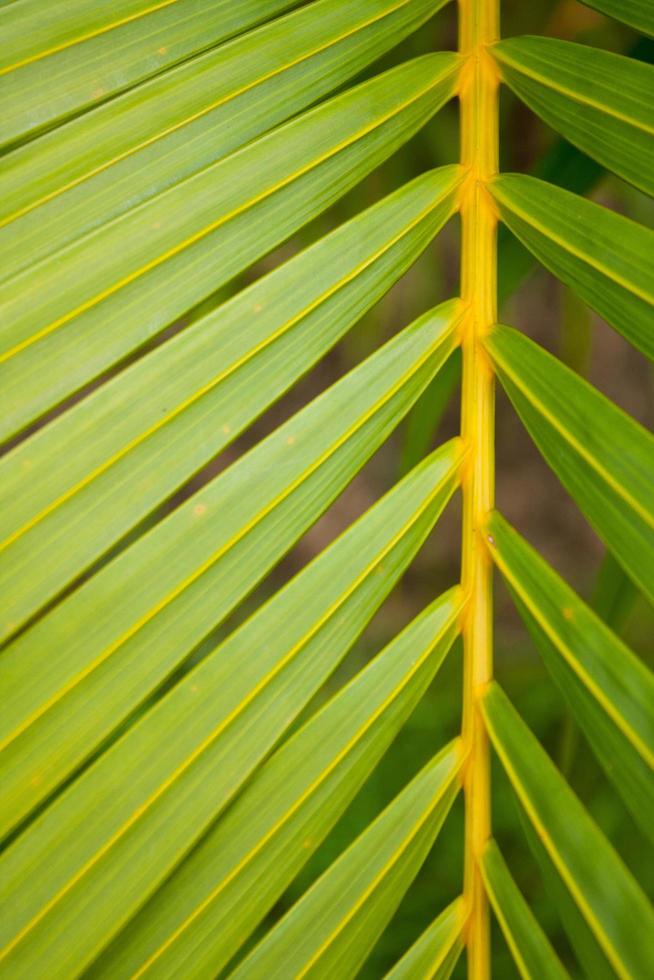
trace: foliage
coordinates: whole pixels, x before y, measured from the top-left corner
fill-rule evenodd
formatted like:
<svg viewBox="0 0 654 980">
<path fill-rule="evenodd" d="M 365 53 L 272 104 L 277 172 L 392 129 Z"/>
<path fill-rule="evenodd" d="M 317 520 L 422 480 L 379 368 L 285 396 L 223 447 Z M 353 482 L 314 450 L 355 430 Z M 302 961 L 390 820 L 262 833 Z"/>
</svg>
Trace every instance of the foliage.
<svg viewBox="0 0 654 980">
<path fill-rule="evenodd" d="M 463 874 L 449 898 L 385 973 L 392 978 L 448 978 L 466 950 L 470 977 L 490 976 L 490 908 L 522 977 L 647 977 L 654 961 L 654 914 L 644 888 L 510 701 L 493 672 L 493 567 L 505 581 L 546 667 L 607 779 L 651 847 L 654 805 L 654 679 L 618 633 L 619 612 L 639 592 L 654 602 L 654 438 L 645 428 L 526 334 L 498 322 L 498 295 L 507 296 L 536 260 L 644 355 L 653 359 L 654 232 L 582 195 L 604 167 L 648 195 L 654 192 L 654 68 L 642 60 L 551 37 L 499 37 L 499 0 L 459 0 L 459 50 L 426 53 L 381 70 L 369 67 L 438 14 L 445 0 L 118 0 L 14 1 L 1 4 L 0 184 L 2 457 L 0 675 L 6 704 L 0 724 L 2 926 L 0 977 L 349 977 L 360 973 L 430 854 L 445 820 L 464 820 Z M 608 550 L 593 609 L 494 507 L 494 387 L 497 379 L 544 459 Z M 461 294 L 429 309 L 253 446 L 235 457 L 229 446 L 333 349 L 415 263 L 451 219 L 461 222 Z M 327 210 L 408 142 L 454 98 L 460 102 L 461 159 L 420 173 L 246 285 L 241 274 Z M 341 687 L 328 686 L 457 493 L 462 497 L 461 575 Z M 397 484 L 264 603 L 245 602 L 406 418 L 409 424 Z M 420 747 L 422 766 L 338 853 L 323 851 L 403 729 L 418 717 L 436 683 L 463 702 L 456 733 Z M 491 751 L 500 794 L 511 786 L 534 858 L 573 952 L 548 936 L 491 826 Z M 499 89 L 503 84 L 561 137 L 531 175 L 498 172 Z M 654 11 L 648 0 L 588 3 L 649 36 L 654 34 Z M 461 376 L 461 435 L 427 452 Z M 328 855 L 321 874 L 302 879 L 315 855 Z"/>
</svg>

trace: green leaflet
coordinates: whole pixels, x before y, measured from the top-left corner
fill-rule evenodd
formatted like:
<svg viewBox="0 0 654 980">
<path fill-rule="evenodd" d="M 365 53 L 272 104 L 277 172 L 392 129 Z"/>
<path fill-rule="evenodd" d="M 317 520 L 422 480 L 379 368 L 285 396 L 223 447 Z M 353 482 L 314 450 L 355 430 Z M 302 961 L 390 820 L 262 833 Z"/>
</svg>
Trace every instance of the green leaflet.
<svg viewBox="0 0 654 980">
<path fill-rule="evenodd" d="M 456 634 L 461 606 L 461 591 L 455 588 L 433 603 L 273 756 L 230 809 L 93 966 L 93 976 L 130 977 L 134 975 L 164 977 L 214 977 L 222 970 L 309 858 L 361 786 L 432 681 Z"/>
<path fill-rule="evenodd" d="M 654 67 L 637 60 L 578 44 L 542 37 L 516 37 L 504 40 L 492 47 L 503 78 L 520 98 L 550 126 L 603 165 L 648 193 L 654 194 L 654 101 L 645 95 L 654 91 Z"/>
<path fill-rule="evenodd" d="M 654 37 L 654 10 L 650 0 L 582 0 L 586 5 L 594 8 L 618 20 L 628 24 L 646 34 Z"/>
<path fill-rule="evenodd" d="M 460 448 L 451 442 L 414 471 L 203 661 L 114 744 L 4 853 L 0 868 L 9 913 L 2 926 L 3 969 L 13 975 L 31 974 L 46 957 L 50 976 L 65 977 L 82 970 L 158 886 L 221 811 L 333 671 L 418 550 L 457 485 Z M 42 869 L 36 882 L 28 870 L 36 865 Z M 68 940 L 71 931 L 78 937 L 74 945 Z"/>
<path fill-rule="evenodd" d="M 497 177 L 489 186 L 502 218 L 514 233 L 553 274 L 563 281 L 635 346 L 654 360 L 654 331 L 652 327 L 654 300 L 654 266 L 650 258 L 654 252 L 654 232 L 608 209 L 532 177 L 510 174 Z"/>
<path fill-rule="evenodd" d="M 421 57 L 344 92 L 206 168 L 82 238 L 4 283 L 0 335 L 2 438 L 6 438 L 135 349 L 329 205 L 404 142 L 454 93 L 459 61 L 454 53 Z"/>
<path fill-rule="evenodd" d="M 646 595 L 654 595 L 654 437 L 581 378 L 522 334 L 500 325 L 489 335 L 486 344 L 503 385 L 529 432 L 548 463 L 617 559 Z"/>
<path fill-rule="evenodd" d="M 92 3 L 87 0 L 70 0 L 60 11 L 49 8 L 38 0 L 25 0 L 16 9 L 7 9 L 10 5 L 5 1 L 5 7 L 0 10 L 0 22 L 7 45 L 0 58 L 0 70 L 5 71 L 14 64 L 39 58 L 52 49 L 76 43 L 88 35 L 111 29 L 120 22 L 140 17 L 157 5 L 147 0 L 116 0 L 109 8 Z"/>
<path fill-rule="evenodd" d="M 0 100 L 0 146 L 12 145 L 69 116 L 102 101 L 169 67 L 294 5 L 294 0 L 215 0 L 208 6 L 201 0 L 122 0 L 109 5 L 92 0 L 68 0 L 65 5 L 44 4 L 41 0 L 23 0 L 0 9 L 0 32 L 3 38 L 3 55 L 0 59 L 2 78 L 2 96 Z"/>
<path fill-rule="evenodd" d="M 0 159 L 0 278 L 5 279 L 160 192 L 199 171 L 278 124 L 343 83 L 410 32 L 441 5 L 440 0 L 318 0 L 175 68 L 50 132 Z"/>
<path fill-rule="evenodd" d="M 14 622 L 25 621 L 214 456 L 320 358 L 406 270 L 453 212 L 459 171 L 452 167 L 423 175 L 273 271 L 160 348 L 145 357 L 22 444 L 0 463 L 2 493 L 0 587 Z M 25 471 L 30 473 L 29 486 L 24 490 Z"/>
<path fill-rule="evenodd" d="M 5 783 L 3 831 L 17 822 L 88 756 L 244 597 L 319 516 L 390 433 L 451 352 L 461 311 L 457 300 L 423 316 L 203 488 L 23 634 L 0 657 L 0 685 L 8 685 L 13 697 L 3 713 L 0 765 Z M 446 450 L 445 469 L 455 465 L 459 451 L 456 442 Z M 450 493 L 458 479 L 452 471 Z"/>
<path fill-rule="evenodd" d="M 491 738 L 518 798 L 545 849 L 612 966 L 620 977 L 647 977 L 654 950 L 654 913 L 647 899 L 610 844 L 602 834 L 497 684 L 492 682 L 482 702 L 482 710 Z"/>
<path fill-rule="evenodd" d="M 584 194 L 591 190 L 603 173 L 602 168 L 565 140 L 560 139 L 555 141 L 537 163 L 534 170 L 534 175 L 545 181 L 554 181 L 559 185 L 578 194 Z M 500 225 L 498 229 L 498 301 L 501 307 L 506 300 L 510 298 L 523 281 L 536 267 L 535 257 L 510 233 L 505 225 Z"/>
<path fill-rule="evenodd" d="M 595 980 L 615 980 L 616 974 L 607 960 L 602 949 L 554 865 L 538 834 L 521 808 L 517 806 L 519 821 L 530 849 L 537 862 L 546 893 L 568 938 L 577 959 L 582 968 L 582 975 Z"/>
<path fill-rule="evenodd" d="M 525 980 L 564 980 L 568 976 L 547 938 L 516 885 L 495 842 L 490 840 L 481 858 L 481 868 L 488 895 L 521 976 Z"/>
<path fill-rule="evenodd" d="M 326 977 L 346 980 L 356 974 L 398 905 L 430 849 L 457 793 L 461 754 L 459 743 L 455 741 L 432 760 L 303 896 L 231 974 L 234 980 L 251 978 Z"/>
<path fill-rule="evenodd" d="M 386 980 L 448 980 L 461 953 L 463 946 L 462 932 L 465 919 L 465 906 L 462 898 L 458 898 L 440 914 L 437 918 L 422 934 L 402 958 L 386 975 Z"/>
<path fill-rule="evenodd" d="M 521 613 L 549 670 L 568 701 L 574 717 L 584 732 L 600 763 L 620 793 L 646 836 L 654 840 L 651 815 L 654 811 L 654 678 L 641 662 L 498 514 L 494 514 L 488 524 L 488 540 L 491 553 L 516 599 Z"/>
</svg>

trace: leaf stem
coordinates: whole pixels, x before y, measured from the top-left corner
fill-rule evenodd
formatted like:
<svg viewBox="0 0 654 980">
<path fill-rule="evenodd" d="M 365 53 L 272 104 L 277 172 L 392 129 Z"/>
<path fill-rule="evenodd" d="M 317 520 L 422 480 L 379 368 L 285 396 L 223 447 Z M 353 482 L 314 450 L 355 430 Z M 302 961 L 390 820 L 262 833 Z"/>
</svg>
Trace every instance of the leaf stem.
<svg viewBox="0 0 654 980">
<path fill-rule="evenodd" d="M 466 60 L 460 83 L 461 162 L 467 173 L 461 200 L 461 294 L 468 310 L 462 330 L 463 369 L 461 423 L 462 438 L 469 449 L 467 466 L 462 476 L 463 508 L 462 551 L 462 584 L 467 600 L 464 624 L 463 736 L 469 758 L 463 775 L 466 811 L 464 889 L 468 915 L 466 935 L 469 977 L 473 980 L 486 980 L 490 974 L 489 925 L 487 900 L 479 862 L 490 833 L 490 792 L 488 739 L 478 702 L 492 675 L 492 566 L 484 539 L 484 524 L 494 502 L 494 380 L 492 368 L 480 342 L 497 319 L 497 286 L 496 211 L 485 186 L 498 170 L 498 72 L 487 48 L 499 37 L 499 0 L 459 0 L 459 50 Z"/>
</svg>

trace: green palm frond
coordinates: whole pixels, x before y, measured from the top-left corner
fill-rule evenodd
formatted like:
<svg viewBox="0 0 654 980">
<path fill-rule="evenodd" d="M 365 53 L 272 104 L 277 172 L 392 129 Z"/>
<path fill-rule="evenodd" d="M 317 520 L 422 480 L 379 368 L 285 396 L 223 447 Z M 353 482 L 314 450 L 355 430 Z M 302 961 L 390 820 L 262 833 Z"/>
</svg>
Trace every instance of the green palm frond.
<svg viewBox="0 0 654 980">
<path fill-rule="evenodd" d="M 557 38 L 499 36 L 500 0 L 459 0 L 459 48 L 392 61 L 389 51 L 416 31 L 426 38 L 445 0 L 63 0 L 11 0 L 0 5 L 0 309 L 1 661 L 0 978 L 346 978 L 358 975 L 423 867 L 462 791 L 465 820 L 462 882 L 442 904 L 427 908 L 420 927 L 384 969 L 391 980 L 447 980 L 466 956 L 471 979 L 491 976 L 490 911 L 522 978 L 561 980 L 578 963 L 588 976 L 645 979 L 654 964 L 654 916 L 645 885 L 507 697 L 493 669 L 493 568 L 503 578 L 574 723 L 649 847 L 654 843 L 654 678 L 617 631 L 622 598 L 654 597 L 654 438 L 643 426 L 527 334 L 499 322 L 498 298 L 509 293 L 538 262 L 642 354 L 654 360 L 654 231 L 584 196 L 604 167 L 644 194 L 654 194 L 654 68 L 643 61 Z M 494 506 L 494 389 L 498 382 L 544 460 L 608 551 L 595 601 L 585 602 Z M 393 336 L 265 435 L 235 441 L 333 350 L 415 263 L 454 216 L 461 224 L 460 294 L 394 325 Z M 304 872 L 446 667 L 461 674 L 463 694 L 458 728 L 426 750 L 336 856 L 304 887 Z M 412 563 L 456 494 L 462 501 L 461 574 L 356 672 L 348 655 Z M 408 416 L 400 480 L 272 595 L 268 577 Z M 454 97 L 460 104 L 460 160 L 421 173 L 327 231 L 323 214 L 396 153 L 412 155 L 413 138 Z M 523 877 L 491 816 L 495 772 L 516 799 L 526 839 L 573 952 L 560 949 L 521 888 Z M 499 172 L 499 88 L 504 85 L 559 136 L 532 175 Z M 652 36 L 654 17 L 649 0 L 589 0 L 588 5 Z M 461 376 L 461 434 L 427 452 Z M 252 266 L 309 225 L 300 249 L 252 275 Z M 334 676 L 349 663 L 350 678 L 335 690 Z"/>
</svg>

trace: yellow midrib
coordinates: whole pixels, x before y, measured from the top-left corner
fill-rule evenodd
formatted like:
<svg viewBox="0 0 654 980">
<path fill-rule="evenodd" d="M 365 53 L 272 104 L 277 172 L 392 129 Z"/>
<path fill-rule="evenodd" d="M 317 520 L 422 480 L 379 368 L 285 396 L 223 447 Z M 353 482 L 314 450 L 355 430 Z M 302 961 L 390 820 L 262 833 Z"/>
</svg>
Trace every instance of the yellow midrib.
<svg viewBox="0 0 654 980">
<path fill-rule="evenodd" d="M 463 514 L 462 543 L 462 586 L 468 601 L 463 621 L 464 659 L 462 735 L 468 758 L 463 776 L 465 799 L 465 846 L 464 895 L 467 917 L 465 933 L 469 980 L 486 980 L 490 975 L 490 954 L 488 901 L 479 862 L 490 833 L 489 744 L 480 708 L 480 697 L 492 677 L 492 564 L 484 544 L 483 527 L 494 502 L 494 379 L 492 365 L 483 348 L 483 339 L 497 319 L 496 256 L 496 208 L 485 188 L 498 170 L 498 98 L 499 72 L 487 48 L 499 39 L 499 0 L 459 0 L 459 50 L 464 59 L 459 95 L 460 103 L 461 162 L 468 175 L 461 196 L 461 297 L 468 310 L 462 333 L 463 374 L 461 408 L 461 434 L 468 453 L 468 465 L 462 476 Z"/>
</svg>

